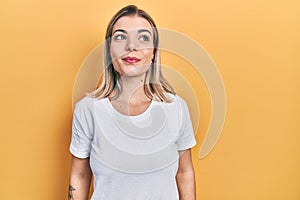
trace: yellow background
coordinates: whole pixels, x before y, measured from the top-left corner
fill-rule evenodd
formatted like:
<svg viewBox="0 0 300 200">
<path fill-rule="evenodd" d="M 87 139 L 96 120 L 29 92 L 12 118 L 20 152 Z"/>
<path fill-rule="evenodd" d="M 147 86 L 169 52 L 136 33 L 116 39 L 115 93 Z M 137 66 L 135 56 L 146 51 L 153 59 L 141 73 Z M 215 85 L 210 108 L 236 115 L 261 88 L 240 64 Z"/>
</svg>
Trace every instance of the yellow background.
<svg viewBox="0 0 300 200">
<path fill-rule="evenodd" d="M 193 150 L 193 159 L 196 172 L 197 194 L 199 200 L 267 200 L 300 200 L 300 58 L 300 6 L 297 0 L 281 1 L 261 0 L 245 1 L 232 0 L 224 1 L 160 1 L 156 0 L 132 1 L 72 1 L 68 0 L 20 1 L 6 1 L 1 1 L 0 12 L 0 38 L 1 64 L 0 81 L 1 93 L 0 108 L 1 112 L 0 169 L 0 200 L 54 200 L 67 199 L 70 163 L 71 156 L 68 151 L 71 134 L 72 106 L 72 93 L 77 71 L 87 55 L 95 46 L 103 41 L 107 23 L 114 13 L 127 4 L 135 4 L 151 14 L 159 27 L 176 30 L 194 39 L 206 49 L 218 67 L 224 82 L 227 98 L 227 112 L 223 132 L 215 148 L 205 159 L 198 159 L 198 153 L 210 120 L 210 102 L 209 95 L 200 77 L 198 86 L 194 79 L 190 83 L 198 93 L 201 118 L 197 135 L 198 144 Z M 187 63 L 179 59 L 171 59 L 171 55 L 164 53 L 163 62 L 177 69 L 187 76 L 192 73 L 191 68 L 183 68 Z M 184 92 L 184 88 L 177 88 L 178 93 Z"/>
</svg>

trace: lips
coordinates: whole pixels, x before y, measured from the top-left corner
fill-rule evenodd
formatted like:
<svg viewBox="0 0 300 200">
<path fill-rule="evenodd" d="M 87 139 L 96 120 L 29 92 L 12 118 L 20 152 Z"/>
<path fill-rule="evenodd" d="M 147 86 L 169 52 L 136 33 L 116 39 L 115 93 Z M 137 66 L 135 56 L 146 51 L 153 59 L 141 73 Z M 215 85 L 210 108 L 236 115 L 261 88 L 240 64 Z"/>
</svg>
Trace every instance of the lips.
<svg viewBox="0 0 300 200">
<path fill-rule="evenodd" d="M 125 57 L 123 60 L 126 62 L 131 64 L 136 63 L 140 61 L 140 59 L 135 57 Z"/>
</svg>

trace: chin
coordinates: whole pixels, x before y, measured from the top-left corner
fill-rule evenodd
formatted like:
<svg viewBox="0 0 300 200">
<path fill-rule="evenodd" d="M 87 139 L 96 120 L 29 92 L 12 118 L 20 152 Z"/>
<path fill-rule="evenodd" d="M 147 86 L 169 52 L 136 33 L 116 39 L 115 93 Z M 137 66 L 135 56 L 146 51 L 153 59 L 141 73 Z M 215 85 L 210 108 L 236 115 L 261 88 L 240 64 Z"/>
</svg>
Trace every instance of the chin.
<svg viewBox="0 0 300 200">
<path fill-rule="evenodd" d="M 129 72 L 122 74 L 125 75 L 127 77 L 141 77 L 145 75 L 146 73 L 147 72 L 140 73 L 142 72 L 136 73 L 138 72 L 129 71 Z"/>
<path fill-rule="evenodd" d="M 136 67 L 134 68 L 133 68 L 125 70 L 124 71 L 123 75 L 130 77 L 137 77 L 144 76 L 145 74 L 149 69 L 149 67 Z"/>
</svg>

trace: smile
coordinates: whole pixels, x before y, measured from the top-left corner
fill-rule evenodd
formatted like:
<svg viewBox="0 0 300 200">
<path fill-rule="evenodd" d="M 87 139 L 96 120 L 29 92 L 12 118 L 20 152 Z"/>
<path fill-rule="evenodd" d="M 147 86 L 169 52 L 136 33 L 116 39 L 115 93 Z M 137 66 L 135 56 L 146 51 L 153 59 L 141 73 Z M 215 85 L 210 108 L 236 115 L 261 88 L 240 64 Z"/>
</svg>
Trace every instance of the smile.
<svg viewBox="0 0 300 200">
<path fill-rule="evenodd" d="M 140 61 L 141 60 L 135 57 L 127 57 L 122 59 L 123 60 L 126 62 L 131 64 L 136 63 Z"/>
</svg>

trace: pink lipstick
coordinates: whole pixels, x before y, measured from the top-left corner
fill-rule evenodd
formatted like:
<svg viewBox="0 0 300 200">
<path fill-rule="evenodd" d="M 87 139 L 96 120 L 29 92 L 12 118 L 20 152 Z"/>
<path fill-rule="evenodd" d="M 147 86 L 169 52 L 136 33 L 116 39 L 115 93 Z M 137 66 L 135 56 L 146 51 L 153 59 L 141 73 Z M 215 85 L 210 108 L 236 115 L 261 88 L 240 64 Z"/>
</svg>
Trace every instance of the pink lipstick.
<svg viewBox="0 0 300 200">
<path fill-rule="evenodd" d="M 140 61 L 141 60 L 135 57 L 127 57 L 122 59 L 124 60 L 124 61 L 128 63 L 132 64 L 136 63 Z"/>
</svg>

